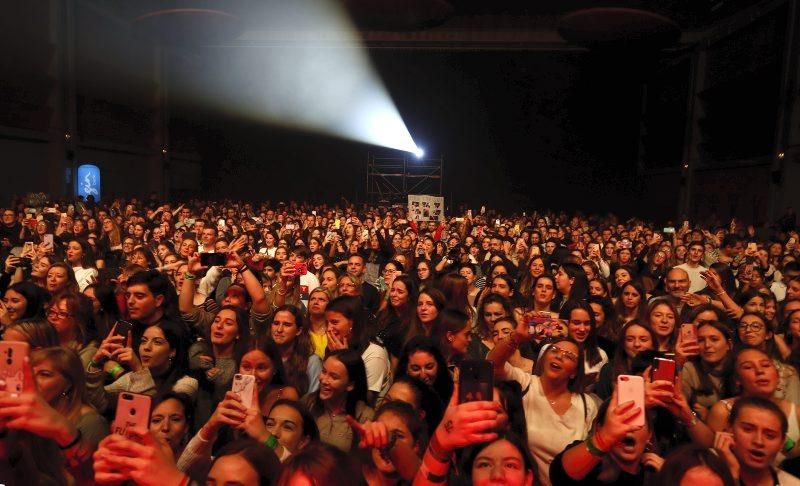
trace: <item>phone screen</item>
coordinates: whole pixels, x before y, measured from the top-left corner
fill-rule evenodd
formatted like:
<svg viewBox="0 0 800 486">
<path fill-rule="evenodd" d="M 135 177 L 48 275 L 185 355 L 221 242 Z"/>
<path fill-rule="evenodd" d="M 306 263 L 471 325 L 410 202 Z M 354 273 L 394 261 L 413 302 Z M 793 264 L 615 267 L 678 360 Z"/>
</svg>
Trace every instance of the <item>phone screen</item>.
<svg viewBox="0 0 800 486">
<path fill-rule="evenodd" d="M 493 394 L 493 369 L 491 363 L 485 360 L 464 360 L 459 368 L 459 403 L 474 401 L 492 400 Z"/>
</svg>

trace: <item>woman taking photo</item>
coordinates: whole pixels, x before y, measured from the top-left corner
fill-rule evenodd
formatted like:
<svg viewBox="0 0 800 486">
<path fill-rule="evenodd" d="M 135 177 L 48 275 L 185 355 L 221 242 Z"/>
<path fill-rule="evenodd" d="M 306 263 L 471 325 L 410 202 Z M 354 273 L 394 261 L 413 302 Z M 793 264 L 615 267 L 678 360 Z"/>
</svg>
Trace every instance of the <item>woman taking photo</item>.
<svg viewBox="0 0 800 486">
<path fill-rule="evenodd" d="M 357 446 L 356 435 L 346 419 L 348 415 L 362 423 L 373 419 L 375 411 L 367 405 L 367 379 L 363 361 L 359 353 L 353 350 L 344 349 L 329 353 L 323 363 L 318 391 L 303 398 L 303 403 L 307 406 L 319 429 L 321 441 L 334 446 L 343 451 L 349 451 Z"/>
<path fill-rule="evenodd" d="M 215 315 L 206 336 L 189 346 L 189 367 L 198 379 L 199 389 L 194 416 L 195 426 L 199 427 L 209 418 L 217 404 L 222 400 L 230 387 L 239 362 L 249 346 L 249 316 L 237 306 L 225 305 Z"/>
<path fill-rule="evenodd" d="M 187 394 L 194 399 L 198 389 L 198 383 L 196 379 L 187 376 L 188 360 L 186 345 L 189 341 L 183 325 L 166 319 L 145 329 L 136 352 L 132 348 L 132 336 L 114 335 L 114 329 L 101 345 L 88 367 L 86 375 L 90 402 L 100 411 L 105 411 L 118 393 L 128 392 L 152 395 L 166 392 L 170 390 Z M 120 363 L 107 372 L 114 377 L 114 381 L 104 387 L 103 365 L 108 359 Z"/>
<path fill-rule="evenodd" d="M 597 407 L 594 401 L 585 397 L 581 390 L 584 366 L 582 353 L 578 344 L 570 338 L 559 339 L 552 343 L 536 365 L 535 374 L 531 375 L 509 364 L 508 359 L 521 342 L 529 338 L 527 324 L 523 323 L 505 340 L 499 343 L 489 354 L 488 358 L 493 364 L 496 378 L 517 381 L 525 392 L 522 398 L 528 430 L 528 444 L 538 467 L 537 484 L 549 485 L 549 467 L 554 457 L 575 441 L 586 439 L 597 412 Z"/>
</svg>

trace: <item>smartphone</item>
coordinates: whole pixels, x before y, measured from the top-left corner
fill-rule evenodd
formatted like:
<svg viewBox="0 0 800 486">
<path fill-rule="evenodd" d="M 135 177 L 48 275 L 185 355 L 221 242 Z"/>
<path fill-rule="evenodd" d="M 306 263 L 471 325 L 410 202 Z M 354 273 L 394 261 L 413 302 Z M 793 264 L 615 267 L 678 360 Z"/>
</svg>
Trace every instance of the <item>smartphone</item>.
<svg viewBox="0 0 800 486">
<path fill-rule="evenodd" d="M 529 328 L 529 334 L 538 340 L 549 338 L 560 338 L 568 335 L 568 324 L 566 320 L 553 318 L 547 313 L 537 315 L 535 314 L 526 316 L 526 321 Z"/>
<path fill-rule="evenodd" d="M 341 228 L 341 222 L 339 219 L 335 219 L 334 223 L 334 227 L 337 231 L 338 230 Z"/>
<path fill-rule="evenodd" d="M 692 323 L 683 323 L 680 328 L 681 338 L 684 343 L 697 343 L 697 334 L 695 325 Z"/>
<path fill-rule="evenodd" d="M 226 224 L 225 219 L 219 219 L 218 222 L 218 228 L 225 228 L 226 226 Z"/>
<path fill-rule="evenodd" d="M 630 420 L 629 425 L 645 426 L 645 402 L 644 381 L 641 376 L 633 375 L 619 375 L 617 379 L 617 405 L 631 401 L 634 401 L 634 407 L 639 407 L 642 411 Z"/>
<path fill-rule="evenodd" d="M 465 220 L 465 218 L 457 217 L 456 219 L 455 217 L 455 222 L 464 222 Z"/>
<path fill-rule="evenodd" d="M 676 374 L 676 362 L 672 359 L 658 358 L 654 358 L 652 368 L 651 381 L 663 380 L 666 381 L 675 382 Z"/>
<path fill-rule="evenodd" d="M 316 210 L 312 210 L 311 213 L 312 215 L 316 216 L 317 214 Z"/>
<path fill-rule="evenodd" d="M 751 254 L 755 254 L 757 251 L 757 244 L 754 242 L 749 242 L 747 245 L 747 250 L 746 248 L 747 253 Z"/>
<path fill-rule="evenodd" d="M 22 253 L 23 254 L 29 254 L 34 252 L 35 251 L 35 247 L 34 243 L 30 241 L 26 241 L 23 246 Z"/>
<path fill-rule="evenodd" d="M 367 239 L 369 238 L 370 234 L 368 229 L 364 229 L 362 232 L 362 238 Z"/>
<path fill-rule="evenodd" d="M 304 262 L 299 262 L 295 263 L 295 275 L 304 275 L 308 273 L 308 268 L 306 263 Z"/>
<path fill-rule="evenodd" d="M 668 234 L 674 234 L 675 232 L 675 228 L 673 227 L 664 227 L 663 229 L 663 233 Z"/>
<path fill-rule="evenodd" d="M 201 264 L 206 267 L 217 266 L 224 266 L 226 261 L 226 253 L 201 253 L 200 256 Z"/>
<path fill-rule="evenodd" d="M 238 395 L 245 407 L 249 409 L 253 406 L 253 399 L 255 383 L 255 377 L 252 375 L 237 374 L 234 375 L 231 391 Z"/>
<path fill-rule="evenodd" d="M 589 251 L 598 252 L 599 254 L 600 249 L 599 244 L 595 243 L 590 243 L 588 246 Z"/>
<path fill-rule="evenodd" d="M 6 390 L 13 394 L 22 393 L 24 384 L 23 372 L 24 358 L 29 354 L 29 345 L 27 342 L 7 341 L 0 341 L 0 356 L 2 356 L 2 361 L 0 361 L 0 376 L 6 383 Z"/>
<path fill-rule="evenodd" d="M 131 322 L 122 320 L 118 320 L 115 324 L 114 336 L 115 335 L 123 336 L 127 338 L 128 334 L 133 332 L 134 326 Z"/>
<path fill-rule="evenodd" d="M 43 241 L 48 248 L 53 248 L 54 244 L 54 239 L 53 234 L 44 234 L 43 237 Z"/>
<path fill-rule="evenodd" d="M 136 440 L 133 436 L 129 435 L 128 430 L 133 427 L 148 429 L 151 405 L 151 397 L 139 394 L 124 392 L 119 394 L 117 404 L 115 418 L 112 427 L 112 432 L 116 434 L 121 435 L 129 439 Z"/>
<path fill-rule="evenodd" d="M 459 403 L 477 401 L 492 400 L 493 394 L 493 368 L 490 362 L 486 360 L 464 360 L 459 368 Z"/>
</svg>

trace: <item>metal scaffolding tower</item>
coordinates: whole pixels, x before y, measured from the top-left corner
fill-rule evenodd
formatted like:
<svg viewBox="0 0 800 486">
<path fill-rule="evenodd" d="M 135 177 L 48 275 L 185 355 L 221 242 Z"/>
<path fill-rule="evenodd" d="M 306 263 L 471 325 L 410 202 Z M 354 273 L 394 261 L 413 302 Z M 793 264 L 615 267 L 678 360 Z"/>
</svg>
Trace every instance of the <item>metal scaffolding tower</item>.
<svg viewBox="0 0 800 486">
<path fill-rule="evenodd" d="M 383 201 L 394 203 L 405 203 L 408 194 L 414 194 L 442 196 L 443 179 L 443 157 L 419 159 L 412 155 L 400 155 L 374 154 L 368 153 L 366 191 L 367 200 L 372 203 Z"/>
</svg>

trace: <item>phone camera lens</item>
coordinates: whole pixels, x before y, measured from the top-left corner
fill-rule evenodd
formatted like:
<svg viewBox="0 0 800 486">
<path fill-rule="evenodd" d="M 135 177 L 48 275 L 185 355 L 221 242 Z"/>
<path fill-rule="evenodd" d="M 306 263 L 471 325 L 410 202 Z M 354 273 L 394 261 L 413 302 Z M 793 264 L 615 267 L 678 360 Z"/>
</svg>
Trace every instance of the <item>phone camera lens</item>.
<svg viewBox="0 0 800 486">
<path fill-rule="evenodd" d="M 131 408 L 130 411 L 130 415 L 134 416 L 135 414 L 136 416 L 136 410 L 135 408 Z"/>
</svg>

